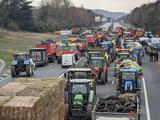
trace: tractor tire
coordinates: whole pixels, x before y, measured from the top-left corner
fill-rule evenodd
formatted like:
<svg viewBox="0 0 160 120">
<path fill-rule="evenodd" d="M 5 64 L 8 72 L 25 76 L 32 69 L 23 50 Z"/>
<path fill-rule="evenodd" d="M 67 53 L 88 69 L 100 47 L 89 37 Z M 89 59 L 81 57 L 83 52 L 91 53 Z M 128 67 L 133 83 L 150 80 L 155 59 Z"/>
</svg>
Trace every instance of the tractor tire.
<svg viewBox="0 0 160 120">
<path fill-rule="evenodd" d="M 32 66 L 32 75 L 34 75 L 34 68 Z"/>
<path fill-rule="evenodd" d="M 26 73 L 27 77 L 30 77 L 32 74 L 32 69 L 30 65 L 26 66 Z"/>
<path fill-rule="evenodd" d="M 12 77 L 16 77 L 17 75 L 16 68 L 17 67 L 13 66 L 11 68 L 11 73 Z"/>
<path fill-rule="evenodd" d="M 108 71 L 106 71 L 105 78 L 105 82 L 108 82 Z"/>
</svg>

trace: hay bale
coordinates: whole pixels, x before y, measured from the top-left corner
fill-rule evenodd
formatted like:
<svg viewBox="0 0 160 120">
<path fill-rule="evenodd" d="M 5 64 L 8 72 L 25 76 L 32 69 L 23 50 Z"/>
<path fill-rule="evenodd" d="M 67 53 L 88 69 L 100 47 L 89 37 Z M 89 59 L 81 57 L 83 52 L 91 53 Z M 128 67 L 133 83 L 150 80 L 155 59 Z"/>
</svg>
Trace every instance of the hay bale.
<svg viewBox="0 0 160 120">
<path fill-rule="evenodd" d="M 16 81 L 12 83 L 12 89 L 16 91 L 13 95 L 12 93 L 13 98 L 6 103 L 6 102 L 1 104 L 0 115 L 0 120 L 64 120 L 64 111 L 65 107 L 64 102 L 64 81 L 63 79 L 53 78 L 43 78 L 41 79 L 20 79 L 14 80 Z M 25 88 L 24 86 L 18 89 L 13 89 L 13 88 L 18 85 L 25 85 Z M 9 87 L 5 87 L 6 91 L 11 89 Z"/>
</svg>

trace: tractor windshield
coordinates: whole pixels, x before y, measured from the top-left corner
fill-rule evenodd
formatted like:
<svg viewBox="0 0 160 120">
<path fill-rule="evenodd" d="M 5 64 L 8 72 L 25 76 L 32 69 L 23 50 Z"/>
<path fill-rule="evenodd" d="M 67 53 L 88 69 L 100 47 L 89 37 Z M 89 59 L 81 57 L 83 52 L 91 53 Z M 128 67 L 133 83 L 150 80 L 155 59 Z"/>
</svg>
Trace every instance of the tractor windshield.
<svg viewBox="0 0 160 120">
<path fill-rule="evenodd" d="M 122 73 L 122 79 L 125 80 L 135 80 L 135 73 L 124 73 L 126 72 Z"/>
<path fill-rule="evenodd" d="M 77 94 L 75 93 L 79 93 L 86 94 L 87 92 L 87 88 L 86 84 L 73 84 L 72 89 L 72 93 Z"/>
<path fill-rule="evenodd" d="M 100 53 L 96 52 L 98 53 L 88 53 L 89 55 L 89 57 L 100 57 Z"/>
<path fill-rule="evenodd" d="M 24 54 L 19 54 L 21 55 L 17 55 L 15 56 L 15 60 L 20 61 L 24 61 L 26 59 L 26 55 Z"/>
<path fill-rule="evenodd" d="M 101 59 L 92 59 L 91 62 L 92 65 L 99 65 L 97 66 L 102 67 L 104 63 L 105 62 Z"/>
<path fill-rule="evenodd" d="M 74 46 L 65 46 L 57 45 L 57 50 L 76 50 L 76 47 Z"/>
<path fill-rule="evenodd" d="M 78 78 L 84 79 L 88 79 L 89 75 L 88 76 L 87 72 L 73 72 L 72 75 L 72 79 L 80 79 Z"/>
</svg>

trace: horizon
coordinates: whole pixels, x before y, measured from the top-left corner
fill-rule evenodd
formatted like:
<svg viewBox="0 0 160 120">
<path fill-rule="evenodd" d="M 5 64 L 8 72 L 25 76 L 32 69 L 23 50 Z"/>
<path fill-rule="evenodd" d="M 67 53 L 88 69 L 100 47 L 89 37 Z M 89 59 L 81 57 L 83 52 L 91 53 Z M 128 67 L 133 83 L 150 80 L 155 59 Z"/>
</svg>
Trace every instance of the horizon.
<svg viewBox="0 0 160 120">
<path fill-rule="evenodd" d="M 111 12 L 115 12 L 130 13 L 134 8 L 142 6 L 144 4 L 155 2 L 158 0 L 117 0 L 119 1 L 115 0 L 99 0 L 102 1 L 98 3 L 98 6 L 97 4 L 97 0 L 69 0 L 77 7 L 82 7 L 82 6 L 86 9 L 97 9 Z M 40 5 L 40 1 L 42 0 L 30 0 L 34 3 L 31 3 L 35 6 L 39 6 Z"/>
</svg>

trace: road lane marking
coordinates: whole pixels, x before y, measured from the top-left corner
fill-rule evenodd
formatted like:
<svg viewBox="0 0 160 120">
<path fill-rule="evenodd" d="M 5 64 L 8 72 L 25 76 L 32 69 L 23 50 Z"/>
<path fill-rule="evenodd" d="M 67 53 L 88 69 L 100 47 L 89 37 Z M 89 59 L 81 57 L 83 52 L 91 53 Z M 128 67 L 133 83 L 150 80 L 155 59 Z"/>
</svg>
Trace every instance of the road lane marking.
<svg viewBox="0 0 160 120">
<path fill-rule="evenodd" d="M 79 63 L 83 58 L 84 60 L 84 57 L 80 58 L 75 64 L 75 65 Z M 64 72 L 63 74 L 62 74 L 57 78 L 62 78 L 64 76 Z M 66 69 L 66 71 L 67 71 L 67 70 Z"/>
<path fill-rule="evenodd" d="M 1 68 L 0 66 L 0 71 L 4 68 L 5 64 L 3 60 L 1 58 L 0 60 L 2 64 Z"/>
<path fill-rule="evenodd" d="M 148 96 L 146 87 L 146 83 L 144 77 L 142 77 L 143 85 L 144 89 L 145 103 L 146 108 L 147 120 L 151 120 L 150 113 L 149 104 L 148 100 Z"/>
<path fill-rule="evenodd" d="M 59 78 L 61 78 L 65 75 L 63 74 L 58 77 Z"/>
</svg>

